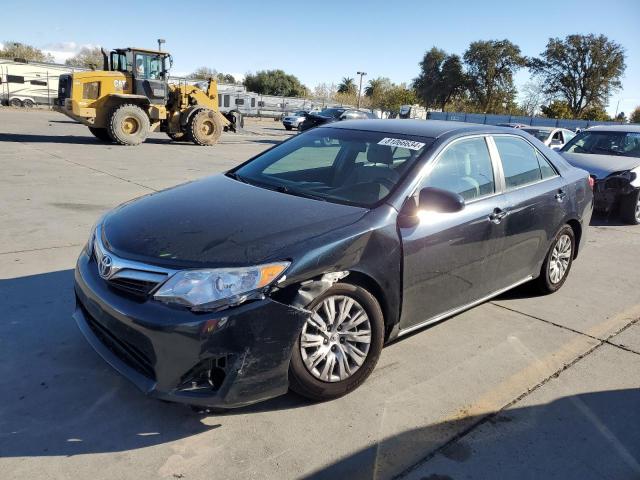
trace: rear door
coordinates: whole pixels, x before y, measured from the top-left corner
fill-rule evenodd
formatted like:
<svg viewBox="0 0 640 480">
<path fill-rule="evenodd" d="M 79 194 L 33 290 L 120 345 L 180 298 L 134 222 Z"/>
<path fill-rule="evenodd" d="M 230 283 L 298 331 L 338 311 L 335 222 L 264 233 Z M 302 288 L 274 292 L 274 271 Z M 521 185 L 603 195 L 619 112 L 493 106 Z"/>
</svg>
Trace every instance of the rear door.
<svg viewBox="0 0 640 480">
<path fill-rule="evenodd" d="M 492 139 L 495 144 L 504 177 L 506 208 L 506 216 L 503 221 L 504 227 L 504 243 L 502 256 L 498 266 L 497 273 L 503 289 L 531 277 L 539 271 L 550 241 L 562 224 L 567 193 L 563 180 L 542 153 L 530 143 L 520 136 L 506 135 L 494 135 Z"/>
<path fill-rule="evenodd" d="M 502 226 L 496 214 L 505 206 L 500 185 L 497 181 L 495 158 L 490 155 L 485 136 L 473 136 L 454 140 L 432 161 L 433 167 L 425 175 L 418 188 L 435 187 L 455 192 L 463 196 L 466 204 L 462 211 L 453 213 L 420 212 L 419 224 L 408 226 L 398 225 L 403 247 L 403 307 L 400 325 L 402 329 L 410 328 L 475 301 L 493 292 L 497 287 L 495 272 L 501 252 Z"/>
</svg>

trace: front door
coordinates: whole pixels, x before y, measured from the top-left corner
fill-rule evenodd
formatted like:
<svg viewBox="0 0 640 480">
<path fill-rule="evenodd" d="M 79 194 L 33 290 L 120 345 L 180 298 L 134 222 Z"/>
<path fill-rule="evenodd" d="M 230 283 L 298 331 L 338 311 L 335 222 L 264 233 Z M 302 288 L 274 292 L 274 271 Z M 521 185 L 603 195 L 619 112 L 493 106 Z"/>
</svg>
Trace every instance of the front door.
<svg viewBox="0 0 640 480">
<path fill-rule="evenodd" d="M 501 261 L 498 266 L 497 274 L 503 283 L 503 287 L 512 285 L 538 273 L 551 240 L 562 224 L 564 217 L 564 203 L 568 194 L 563 187 L 564 183 L 554 168 L 535 147 L 521 137 L 509 135 L 493 137 L 501 162 L 504 175 L 506 193 L 507 215 L 504 220 L 504 248 Z"/>
<path fill-rule="evenodd" d="M 419 188 L 435 187 L 455 192 L 465 197 L 466 206 L 460 212 L 448 213 L 420 212 L 418 225 L 399 227 L 403 248 L 403 303 L 400 328 L 405 329 L 424 323 L 434 318 L 480 299 L 496 290 L 499 284 L 495 276 L 496 267 L 500 259 L 503 227 L 500 214 L 504 208 L 504 199 L 494 173 L 496 169 L 484 136 L 474 136 L 455 140 L 442 151 L 435 160 L 432 168 L 422 181 Z"/>
<path fill-rule="evenodd" d="M 166 104 L 167 96 L 167 83 L 164 77 L 164 70 L 163 57 L 155 54 L 145 53 L 136 53 L 134 60 L 134 94 L 147 96 L 151 104 Z"/>
</svg>

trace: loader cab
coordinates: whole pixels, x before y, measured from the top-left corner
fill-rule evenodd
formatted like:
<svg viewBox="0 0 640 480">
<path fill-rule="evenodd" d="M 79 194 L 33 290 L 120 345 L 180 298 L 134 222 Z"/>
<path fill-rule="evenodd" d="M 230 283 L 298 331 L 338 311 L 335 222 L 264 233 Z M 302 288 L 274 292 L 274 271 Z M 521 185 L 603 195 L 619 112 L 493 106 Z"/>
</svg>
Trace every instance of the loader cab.
<svg viewBox="0 0 640 480">
<path fill-rule="evenodd" d="M 142 95 L 148 98 L 151 104 L 166 104 L 168 92 L 168 72 L 172 63 L 171 55 L 166 52 L 128 48 L 113 50 L 110 55 L 110 70 L 119 71 L 131 76 L 132 80 L 132 93 L 136 95 Z"/>
</svg>

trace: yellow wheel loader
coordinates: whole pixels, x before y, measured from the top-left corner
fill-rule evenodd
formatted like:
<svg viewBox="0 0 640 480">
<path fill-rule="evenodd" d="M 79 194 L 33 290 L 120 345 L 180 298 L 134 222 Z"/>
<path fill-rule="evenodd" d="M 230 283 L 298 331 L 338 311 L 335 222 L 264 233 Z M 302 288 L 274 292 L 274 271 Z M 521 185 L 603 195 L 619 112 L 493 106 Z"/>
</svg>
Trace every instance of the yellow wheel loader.
<svg viewBox="0 0 640 480">
<path fill-rule="evenodd" d="M 169 83 L 168 73 L 172 63 L 171 55 L 166 52 L 133 48 L 112 50 L 109 56 L 103 49 L 104 67 L 103 71 L 84 71 L 60 76 L 56 110 L 89 127 L 90 132 L 101 141 L 117 143 L 123 145 L 137 145 L 144 142 L 150 132 L 158 131 L 165 132 L 174 141 L 190 141 L 198 145 L 208 146 L 216 143 L 224 130 L 236 131 L 242 123 L 240 112 L 221 113 L 218 108 L 217 83 L 211 78 L 203 89 L 182 80 L 175 83 Z"/>
</svg>

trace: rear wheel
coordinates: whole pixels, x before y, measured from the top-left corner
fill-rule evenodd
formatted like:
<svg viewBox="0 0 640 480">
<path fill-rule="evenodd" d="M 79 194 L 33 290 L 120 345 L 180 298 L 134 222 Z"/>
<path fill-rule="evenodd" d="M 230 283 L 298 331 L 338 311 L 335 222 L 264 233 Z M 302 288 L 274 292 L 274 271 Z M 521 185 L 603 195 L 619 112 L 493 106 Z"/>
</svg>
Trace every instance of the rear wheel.
<svg viewBox="0 0 640 480">
<path fill-rule="evenodd" d="M 344 283 L 337 283 L 311 303 L 308 308 L 312 313 L 305 323 L 293 349 L 289 372 L 290 388 L 299 394 L 313 400 L 322 401 L 339 397 L 348 393 L 360 386 L 370 374 L 378 361 L 384 341 L 384 324 L 382 312 L 376 299 L 367 291 L 360 287 Z"/>
<path fill-rule="evenodd" d="M 33 108 L 35 105 L 34 101 L 30 99 L 24 99 L 22 102 L 22 106 L 26 108 Z"/>
<path fill-rule="evenodd" d="M 90 132 L 98 139 L 104 142 L 108 142 L 110 143 L 113 141 L 109 134 L 108 130 L 106 128 L 88 127 Z"/>
<path fill-rule="evenodd" d="M 623 220 L 627 223 L 634 225 L 640 224 L 640 190 L 637 190 L 623 198 L 620 207 L 620 213 Z"/>
<path fill-rule="evenodd" d="M 219 118 L 213 110 L 203 109 L 192 115 L 187 124 L 187 132 L 190 140 L 197 145 L 206 146 L 214 145 L 217 142 L 221 135 L 223 130 L 223 126 Z"/>
<path fill-rule="evenodd" d="M 129 104 L 125 104 L 113 109 L 109 119 L 108 131 L 113 140 L 119 144 L 129 146 L 138 145 L 143 142 L 147 138 L 150 127 L 149 119 L 145 111 L 136 105 Z"/>
<path fill-rule="evenodd" d="M 573 260 L 575 248 L 575 237 L 572 229 L 569 225 L 565 225 L 558 233 L 554 239 L 548 252 L 542 267 L 540 275 L 537 280 L 538 286 L 542 293 L 552 293 L 560 289 L 565 282 L 571 268 Z"/>
<path fill-rule="evenodd" d="M 8 103 L 10 106 L 15 107 L 22 107 L 23 105 L 21 100 L 17 98 L 12 98 Z"/>
</svg>

